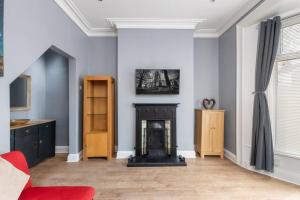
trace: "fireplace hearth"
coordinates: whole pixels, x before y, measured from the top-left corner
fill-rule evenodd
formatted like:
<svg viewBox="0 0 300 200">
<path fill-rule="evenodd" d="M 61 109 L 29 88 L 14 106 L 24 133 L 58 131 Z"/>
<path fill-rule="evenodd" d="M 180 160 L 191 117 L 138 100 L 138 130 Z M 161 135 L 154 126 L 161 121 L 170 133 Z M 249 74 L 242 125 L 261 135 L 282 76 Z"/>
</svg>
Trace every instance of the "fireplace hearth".
<svg viewBox="0 0 300 200">
<path fill-rule="evenodd" d="M 148 167 L 159 166 L 186 166 L 185 158 L 181 156 L 177 156 L 176 128 L 176 109 L 178 104 L 134 104 L 136 109 L 136 136 L 135 157 L 131 156 L 128 160 L 128 167 L 143 167 L 150 166 Z"/>
</svg>

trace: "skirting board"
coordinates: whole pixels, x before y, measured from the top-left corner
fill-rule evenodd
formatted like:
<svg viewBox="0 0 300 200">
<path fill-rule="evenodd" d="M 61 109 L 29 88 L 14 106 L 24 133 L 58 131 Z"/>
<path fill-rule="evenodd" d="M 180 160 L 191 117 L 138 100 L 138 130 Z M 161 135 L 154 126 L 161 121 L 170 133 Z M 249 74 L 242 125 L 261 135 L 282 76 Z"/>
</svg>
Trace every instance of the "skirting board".
<svg viewBox="0 0 300 200">
<path fill-rule="evenodd" d="M 177 151 L 177 155 L 180 155 L 186 158 L 196 158 L 196 152 L 192 150 L 193 151 L 179 150 Z"/>
<path fill-rule="evenodd" d="M 67 158 L 67 162 L 71 163 L 74 162 L 79 162 L 82 158 L 82 151 L 78 152 L 80 153 L 74 154 L 69 154 Z"/>
<path fill-rule="evenodd" d="M 224 149 L 224 156 L 228 159 L 235 163 L 236 163 L 236 155 L 234 154 L 230 151 L 226 149 Z"/>
<path fill-rule="evenodd" d="M 135 152 L 133 151 L 118 151 L 117 154 L 117 159 L 126 159 L 130 157 L 130 156 L 134 156 L 135 154 Z"/>
<path fill-rule="evenodd" d="M 130 156 L 134 156 L 135 154 L 135 152 L 133 151 L 118 151 L 117 154 L 117 159 L 126 159 L 130 157 Z M 195 151 L 182 151 L 180 150 L 176 152 L 178 153 L 176 154 L 181 155 L 186 158 L 196 158 L 196 154 Z"/>
<path fill-rule="evenodd" d="M 69 153 L 69 146 L 55 146 L 55 153 L 58 154 L 62 154 Z"/>
</svg>

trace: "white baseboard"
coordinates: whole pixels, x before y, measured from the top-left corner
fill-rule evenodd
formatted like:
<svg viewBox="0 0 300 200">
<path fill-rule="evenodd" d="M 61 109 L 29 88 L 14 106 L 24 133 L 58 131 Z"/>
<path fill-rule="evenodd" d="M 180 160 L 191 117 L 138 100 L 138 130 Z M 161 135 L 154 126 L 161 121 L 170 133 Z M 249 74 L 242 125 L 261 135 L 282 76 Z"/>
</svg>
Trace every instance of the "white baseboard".
<svg viewBox="0 0 300 200">
<path fill-rule="evenodd" d="M 118 151 L 117 154 L 117 159 L 126 159 L 130 157 L 130 156 L 134 156 L 135 154 L 135 152 L 133 151 Z M 186 158 L 196 158 L 196 154 L 195 151 L 180 151 L 180 150 L 176 152 L 178 153 L 176 154 L 181 155 Z"/>
<path fill-rule="evenodd" d="M 196 158 L 196 152 L 194 150 L 190 151 L 182 150 L 178 150 L 177 153 L 177 155 L 180 155 L 186 158 Z"/>
<path fill-rule="evenodd" d="M 78 152 L 80 153 L 74 154 L 69 154 L 67 158 L 67 162 L 71 163 L 74 162 L 79 162 L 82 158 L 82 151 Z"/>
<path fill-rule="evenodd" d="M 55 153 L 58 154 L 69 153 L 69 146 L 55 146 Z"/>
<path fill-rule="evenodd" d="M 236 159 L 236 155 L 234 154 L 230 151 L 226 149 L 224 149 L 224 156 L 228 159 L 235 163 L 237 162 Z"/>
<path fill-rule="evenodd" d="M 117 159 L 126 159 L 130 157 L 130 156 L 134 156 L 135 154 L 135 152 L 133 151 L 118 151 L 117 154 Z"/>
</svg>

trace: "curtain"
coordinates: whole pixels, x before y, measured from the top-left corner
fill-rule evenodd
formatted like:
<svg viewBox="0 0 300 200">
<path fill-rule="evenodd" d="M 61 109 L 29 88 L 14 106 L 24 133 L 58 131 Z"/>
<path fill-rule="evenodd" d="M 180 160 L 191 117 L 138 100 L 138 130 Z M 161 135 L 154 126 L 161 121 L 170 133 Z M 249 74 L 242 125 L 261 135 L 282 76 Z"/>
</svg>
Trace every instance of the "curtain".
<svg viewBox="0 0 300 200">
<path fill-rule="evenodd" d="M 274 64 L 278 48 L 279 40 L 280 39 L 281 21 L 280 17 L 277 16 L 272 19 L 262 22 L 260 26 L 260 31 L 256 67 L 255 78 L 254 107 L 253 114 L 252 137 L 251 160 L 250 164 L 258 170 L 264 170 L 268 171 L 273 172 L 274 168 L 274 155 L 272 137 L 271 122 L 270 120 L 268 104 L 265 92 L 268 87 Z"/>
</svg>

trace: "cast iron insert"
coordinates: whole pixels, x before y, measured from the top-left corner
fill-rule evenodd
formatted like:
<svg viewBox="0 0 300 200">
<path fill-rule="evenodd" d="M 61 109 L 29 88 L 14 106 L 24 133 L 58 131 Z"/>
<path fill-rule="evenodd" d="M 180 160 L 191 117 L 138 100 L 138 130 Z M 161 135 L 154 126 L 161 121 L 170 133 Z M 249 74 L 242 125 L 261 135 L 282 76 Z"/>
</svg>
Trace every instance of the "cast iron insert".
<svg viewBox="0 0 300 200">
<path fill-rule="evenodd" d="M 136 108 L 136 144 L 135 149 L 136 157 L 129 157 L 127 166 L 131 167 L 146 166 L 186 166 L 185 158 L 181 156 L 177 156 L 176 129 L 176 109 L 178 104 L 134 104 Z"/>
</svg>

